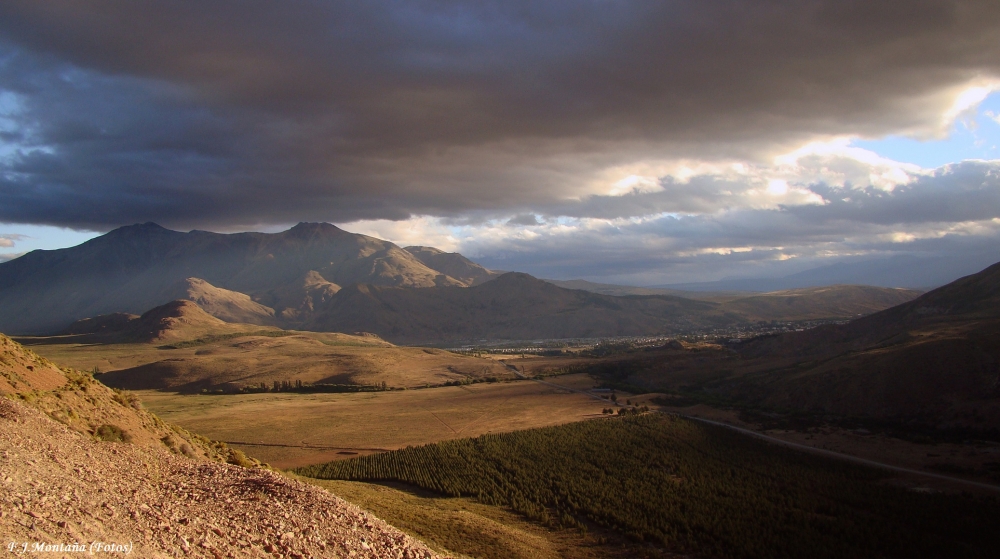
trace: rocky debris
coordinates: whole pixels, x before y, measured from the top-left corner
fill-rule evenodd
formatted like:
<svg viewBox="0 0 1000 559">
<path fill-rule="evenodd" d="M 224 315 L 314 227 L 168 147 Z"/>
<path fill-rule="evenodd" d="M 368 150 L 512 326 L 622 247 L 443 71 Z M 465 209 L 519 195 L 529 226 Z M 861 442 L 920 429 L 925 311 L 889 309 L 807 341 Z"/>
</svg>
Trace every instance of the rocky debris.
<svg viewBox="0 0 1000 559">
<path fill-rule="evenodd" d="M 99 382 L 90 374 L 71 369 L 60 368 L 0 333 L 0 394 L 6 393 L 43 412 L 51 418 L 86 436 L 90 435 L 107 440 L 130 442 L 138 446 L 165 448 L 176 454 L 182 454 L 190 458 L 199 458 L 244 465 L 225 444 L 199 436 L 175 425 L 169 425 L 144 409 L 139 399 L 132 393 L 111 389 Z"/>
<path fill-rule="evenodd" d="M 6 337 L 0 333 L 0 395 L 21 392 L 29 390 L 51 390 L 64 386 L 67 380 L 57 366 Z"/>
<path fill-rule="evenodd" d="M 422 544 L 373 516 L 319 488 L 294 481 L 272 471 L 189 459 L 158 448 L 122 443 L 96 441 L 53 420 L 22 402 L 0 398 L 0 538 L 5 546 L 13 542 L 90 546 L 93 541 L 131 546 L 131 557 L 154 558 L 179 557 L 241 558 L 246 557 L 356 557 L 426 559 L 437 556 Z M 80 553 L 65 553 L 67 558 Z"/>
</svg>

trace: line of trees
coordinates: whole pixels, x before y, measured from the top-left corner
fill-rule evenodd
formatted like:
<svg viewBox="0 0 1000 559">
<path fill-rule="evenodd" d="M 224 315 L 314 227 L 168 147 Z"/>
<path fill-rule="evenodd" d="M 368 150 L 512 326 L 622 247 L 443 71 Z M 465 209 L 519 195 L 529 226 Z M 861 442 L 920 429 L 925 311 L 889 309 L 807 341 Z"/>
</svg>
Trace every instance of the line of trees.
<svg viewBox="0 0 1000 559">
<path fill-rule="evenodd" d="M 385 381 L 371 385 L 312 383 L 304 383 L 300 380 L 289 381 L 284 379 L 283 381 L 274 381 L 269 385 L 263 382 L 253 385 L 247 385 L 240 388 L 238 393 L 277 393 L 282 392 L 305 393 L 333 393 L 356 392 L 371 392 L 393 390 Z"/>
</svg>

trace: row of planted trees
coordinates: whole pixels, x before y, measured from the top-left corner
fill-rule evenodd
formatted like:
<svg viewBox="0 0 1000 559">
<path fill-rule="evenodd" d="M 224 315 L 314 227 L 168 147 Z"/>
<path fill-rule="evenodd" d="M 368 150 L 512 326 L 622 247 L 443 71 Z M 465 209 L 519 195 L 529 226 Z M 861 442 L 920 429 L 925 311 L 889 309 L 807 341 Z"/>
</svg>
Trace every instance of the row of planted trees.
<svg viewBox="0 0 1000 559">
<path fill-rule="evenodd" d="M 240 387 L 239 392 L 244 393 L 292 392 L 301 393 L 334 392 L 370 392 L 392 390 L 385 381 L 369 385 L 312 383 L 305 383 L 300 380 L 289 381 L 283 380 L 281 381 L 273 381 L 271 386 L 264 382 Z"/>
</svg>

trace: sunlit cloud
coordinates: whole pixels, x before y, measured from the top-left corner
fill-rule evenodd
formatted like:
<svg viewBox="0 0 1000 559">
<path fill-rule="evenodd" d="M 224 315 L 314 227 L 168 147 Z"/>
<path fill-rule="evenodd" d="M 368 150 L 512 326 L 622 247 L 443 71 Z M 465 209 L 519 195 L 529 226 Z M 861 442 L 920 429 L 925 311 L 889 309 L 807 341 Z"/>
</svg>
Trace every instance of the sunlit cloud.
<svg viewBox="0 0 1000 559">
<path fill-rule="evenodd" d="M 26 236 L 21 234 L 0 234 L 0 247 L 6 248 L 10 248 L 14 247 L 17 242 L 21 240 L 26 238 Z"/>
<path fill-rule="evenodd" d="M 975 109 L 992 93 L 1000 90 L 1000 80 L 977 80 L 980 84 L 967 86 L 956 95 L 953 104 L 943 113 L 942 124 L 942 129 L 948 131 L 959 121 L 964 121 L 974 126 Z"/>
<path fill-rule="evenodd" d="M 566 278 L 580 275 L 635 283 L 690 279 L 713 269 L 724 275 L 778 263 L 800 262 L 802 266 L 819 265 L 823 260 L 882 256 L 899 252 L 937 254 L 941 247 L 927 242 L 1000 240 L 1000 163 L 970 162 L 938 169 L 919 169 L 890 191 L 872 183 L 861 189 L 850 182 L 836 184 L 767 178 L 776 168 L 744 168 L 742 182 L 725 182 L 724 202 L 696 213 L 649 212 L 660 197 L 671 197 L 671 182 L 664 181 L 665 191 L 629 194 L 644 211 L 615 217 L 517 215 L 483 220 L 473 225 L 451 226 L 436 218 L 425 217 L 400 223 L 386 222 L 375 232 L 391 240 L 412 243 L 416 238 L 437 239 L 447 247 L 499 268 L 518 269 L 549 277 Z M 690 184 L 713 184 L 713 177 L 687 177 Z M 885 161 L 869 160 L 871 168 L 884 167 Z M 782 203 L 761 203 L 762 198 L 780 198 Z M 799 190 L 809 196 L 794 197 Z"/>
<path fill-rule="evenodd" d="M 398 221 L 382 220 L 366 220 L 337 224 L 343 228 L 349 231 L 377 238 L 390 240 L 400 246 L 431 246 L 449 252 L 456 251 L 459 247 L 462 228 L 455 228 L 444 225 L 440 219 L 428 216 L 422 216 Z"/>
</svg>

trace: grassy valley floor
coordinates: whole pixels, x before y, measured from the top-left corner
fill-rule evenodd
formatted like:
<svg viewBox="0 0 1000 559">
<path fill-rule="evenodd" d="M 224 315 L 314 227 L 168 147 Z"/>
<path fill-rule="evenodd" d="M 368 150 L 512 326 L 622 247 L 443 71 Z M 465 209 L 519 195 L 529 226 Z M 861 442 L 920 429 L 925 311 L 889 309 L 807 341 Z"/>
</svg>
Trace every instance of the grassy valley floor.
<svg viewBox="0 0 1000 559">
<path fill-rule="evenodd" d="M 222 440 L 252 456 L 281 468 L 289 468 L 451 439 L 568 423 L 602 416 L 603 403 L 587 396 L 528 381 L 519 381 L 384 392 L 327 394 L 270 393 L 237 395 L 186 395 L 156 391 L 136 391 L 144 404 L 162 418 L 215 440 Z M 592 380 L 582 374 L 562 378 L 570 385 L 586 388 L 593 386 Z"/>
</svg>

